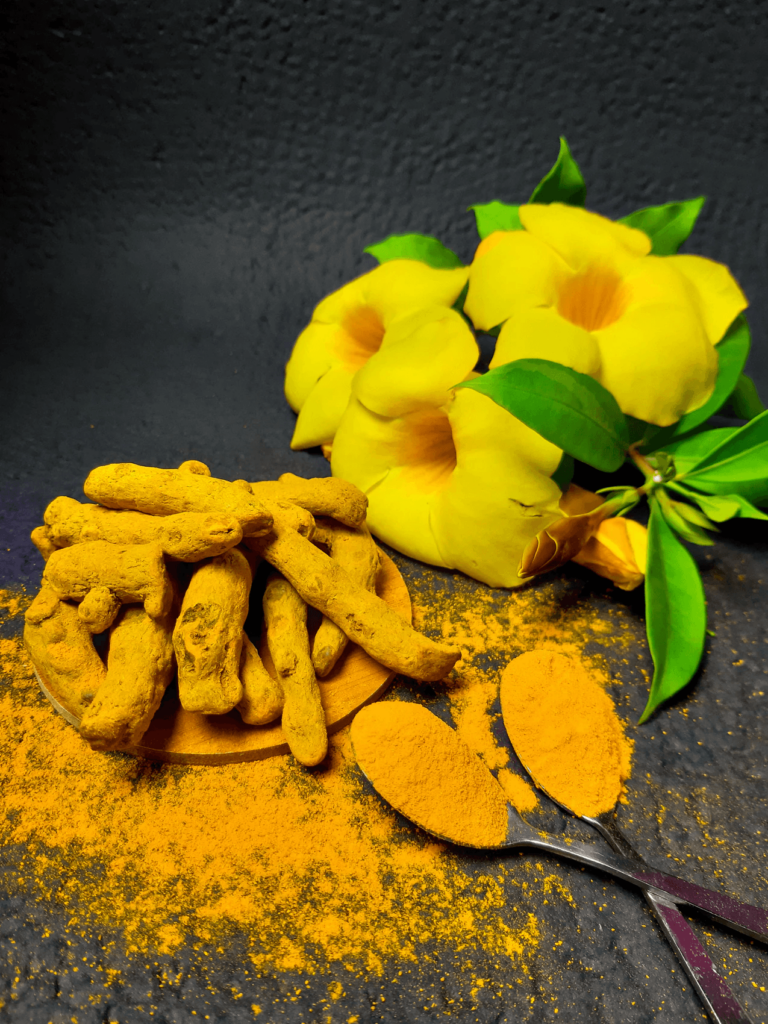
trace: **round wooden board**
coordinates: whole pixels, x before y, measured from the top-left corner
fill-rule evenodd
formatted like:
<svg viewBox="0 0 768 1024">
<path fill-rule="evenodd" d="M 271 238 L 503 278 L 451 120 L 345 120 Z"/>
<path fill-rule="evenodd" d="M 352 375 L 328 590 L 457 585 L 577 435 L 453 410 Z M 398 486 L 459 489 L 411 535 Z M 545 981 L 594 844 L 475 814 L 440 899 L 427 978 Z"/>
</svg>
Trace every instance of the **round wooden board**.
<svg viewBox="0 0 768 1024">
<path fill-rule="evenodd" d="M 265 726 L 250 726 L 243 723 L 237 710 L 221 716 L 187 712 L 180 706 L 175 681 L 168 689 L 162 702 L 139 746 L 124 751 L 153 761 L 205 765 L 216 765 L 260 759 L 290 752 L 279 723 Z M 386 690 L 395 673 L 376 662 L 357 646 L 350 644 L 331 674 L 319 683 L 329 733 L 339 730 L 350 721 L 363 705 L 376 699 Z M 376 592 L 409 623 L 412 617 L 411 601 L 404 581 L 397 567 L 385 553 L 380 551 L 382 565 Z M 40 687 L 55 709 L 72 725 L 79 728 L 79 720 L 54 688 L 35 668 Z M 265 666 L 274 672 L 263 635 L 259 647 Z"/>
</svg>

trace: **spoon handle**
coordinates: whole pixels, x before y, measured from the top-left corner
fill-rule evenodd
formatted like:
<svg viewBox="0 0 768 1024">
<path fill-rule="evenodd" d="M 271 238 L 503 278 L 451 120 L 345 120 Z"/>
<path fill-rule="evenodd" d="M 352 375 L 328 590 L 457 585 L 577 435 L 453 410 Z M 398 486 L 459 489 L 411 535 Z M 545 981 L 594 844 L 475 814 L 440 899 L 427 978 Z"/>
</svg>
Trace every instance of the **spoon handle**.
<svg viewBox="0 0 768 1024">
<path fill-rule="evenodd" d="M 592 845 L 575 841 L 566 842 L 540 832 L 518 837 L 509 845 L 521 845 L 555 853 L 568 859 L 603 870 L 625 881 L 644 887 L 650 887 L 667 896 L 674 903 L 685 903 L 704 912 L 716 921 L 759 941 L 768 942 L 768 911 L 740 901 L 726 895 L 654 869 L 625 857 L 616 855 Z"/>
<path fill-rule="evenodd" d="M 674 903 L 666 901 L 664 897 L 647 888 L 645 895 L 665 936 L 675 951 L 686 972 L 691 983 L 714 1024 L 753 1024 L 752 1019 L 742 1007 L 723 978 L 718 974 L 711 959 L 690 924 Z"/>
<path fill-rule="evenodd" d="M 711 958 L 699 940 L 694 930 L 676 904 L 665 898 L 647 886 L 643 891 L 647 902 L 653 911 L 661 930 L 675 952 L 691 983 L 714 1024 L 752 1024 L 751 1019 L 736 998 L 725 981 L 718 973 Z M 594 818 L 583 817 L 585 821 L 595 827 L 617 853 L 634 860 L 639 864 L 644 864 L 643 858 L 631 845 L 617 825 L 612 811 Z"/>
</svg>

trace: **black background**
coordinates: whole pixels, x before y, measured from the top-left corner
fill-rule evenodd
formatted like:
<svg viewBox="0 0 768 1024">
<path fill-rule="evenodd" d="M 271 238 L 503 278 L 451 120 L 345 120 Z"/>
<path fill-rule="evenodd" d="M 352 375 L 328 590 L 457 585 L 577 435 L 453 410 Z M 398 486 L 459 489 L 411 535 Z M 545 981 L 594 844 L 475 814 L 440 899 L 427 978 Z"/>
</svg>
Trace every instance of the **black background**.
<svg viewBox="0 0 768 1024">
<path fill-rule="evenodd" d="M 614 217 L 645 205 L 704 194 L 709 198 L 687 249 L 729 264 L 751 301 L 753 351 L 749 365 L 764 397 L 768 394 L 768 222 L 765 197 L 768 160 L 768 4 L 649 0 L 645 3 L 437 2 L 392 3 L 204 0 L 9 2 L 3 5 L 3 269 L 1 450 L 2 576 L 32 584 L 41 564 L 25 539 L 52 495 L 78 492 L 91 466 L 115 460 L 169 466 L 197 457 L 223 477 L 271 478 L 287 469 L 310 476 L 329 472 L 319 454 L 288 451 L 293 418 L 282 397 L 282 371 L 293 341 L 321 296 L 374 264 L 361 249 L 393 232 L 418 231 L 436 235 L 468 261 L 477 242 L 469 203 L 524 200 L 556 158 L 559 134 L 565 134 L 588 182 L 587 206 Z M 665 976 L 654 983 L 660 1000 L 630 1009 L 623 992 L 607 1003 L 576 986 L 570 1020 L 697 1020 L 696 1002 Z M 725 574 L 746 570 L 758 591 L 765 569 L 762 534 L 732 529 L 730 542 L 719 546 Z M 467 1016 L 466 1020 L 548 1020 L 547 1010 L 509 1005 L 509 1017 Z M 745 751 L 747 779 L 762 756 Z M 703 713 L 699 731 L 720 726 Z M 623 969 L 609 955 L 604 971 Z M 715 742 L 712 760 L 727 756 Z"/>
</svg>

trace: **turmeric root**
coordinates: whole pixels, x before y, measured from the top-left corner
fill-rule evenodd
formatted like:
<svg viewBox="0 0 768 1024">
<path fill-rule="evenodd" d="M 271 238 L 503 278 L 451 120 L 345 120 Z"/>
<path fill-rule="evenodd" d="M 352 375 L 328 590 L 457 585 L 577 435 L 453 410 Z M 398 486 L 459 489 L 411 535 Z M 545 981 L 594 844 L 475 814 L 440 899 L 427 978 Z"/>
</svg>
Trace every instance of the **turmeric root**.
<svg viewBox="0 0 768 1024">
<path fill-rule="evenodd" d="M 435 642 L 417 632 L 379 597 L 355 583 L 344 569 L 297 532 L 276 522 L 272 533 L 252 544 L 295 588 L 304 600 L 335 622 L 352 641 L 358 644 L 374 659 L 392 670 L 419 680 L 435 681 L 443 678 L 460 658 L 460 649 Z"/>
<path fill-rule="evenodd" d="M 53 543 L 58 546 L 69 546 L 87 541 L 102 540 L 117 544 L 133 544 L 160 543 L 164 553 L 175 560 L 191 562 L 221 554 L 242 541 L 242 529 L 234 516 L 197 512 L 189 512 L 166 516 L 152 516 L 140 512 L 110 509 L 98 505 L 81 503 L 62 495 L 51 502 L 45 511 L 45 520 L 50 530 Z"/>
<path fill-rule="evenodd" d="M 30 538 L 46 562 L 57 546 L 54 542 L 50 527 L 45 524 L 34 529 L 31 533 Z"/>
<path fill-rule="evenodd" d="M 314 540 L 327 547 L 333 560 L 343 567 L 354 582 L 370 592 L 375 593 L 380 564 L 378 551 L 366 525 L 354 529 L 330 519 L 318 522 Z M 343 630 L 328 618 L 324 617 L 314 637 L 312 648 L 312 660 L 317 675 L 322 679 L 331 672 L 348 644 L 348 639 Z"/>
<path fill-rule="evenodd" d="M 263 725 L 272 722 L 280 716 L 283 709 L 284 701 L 283 691 L 279 681 L 273 678 L 266 669 L 256 648 L 244 633 L 240 667 L 240 677 L 243 687 L 243 697 L 238 707 L 244 723 L 252 725 Z"/>
<path fill-rule="evenodd" d="M 167 516 L 184 512 L 205 512 L 223 516 L 235 516 L 245 535 L 259 535 L 269 531 L 272 521 L 271 513 L 264 505 L 243 489 L 229 482 L 186 470 L 160 469 L 125 463 L 98 467 L 91 472 L 85 481 L 84 490 L 87 497 L 111 509 L 128 509 L 159 516 Z"/>
<path fill-rule="evenodd" d="M 54 591 L 44 586 L 27 610 L 25 616 L 24 642 L 41 675 L 62 699 L 68 709 L 78 716 L 84 712 L 106 677 L 106 668 L 94 647 L 90 633 L 78 615 L 77 607 L 61 600 Z"/>
<path fill-rule="evenodd" d="M 173 612 L 160 619 L 152 618 L 139 606 L 125 606 L 111 629 L 106 677 L 81 720 L 80 733 L 94 750 L 110 750 L 137 745 L 146 731 L 173 676 L 175 666 L 172 640 Z"/>
<path fill-rule="evenodd" d="M 282 727 L 292 753 L 303 765 L 312 766 L 319 764 L 327 754 L 327 730 L 318 686 L 311 660 L 306 620 L 307 612 L 306 604 L 289 582 L 278 575 L 272 575 L 268 580 L 263 599 L 264 617 L 269 648 L 284 695 Z"/>
<path fill-rule="evenodd" d="M 365 519 L 368 501 L 364 493 L 354 485 L 346 481 L 334 477 L 305 479 L 290 473 L 281 474 L 278 481 L 261 481 L 250 484 L 251 492 L 257 498 L 265 501 L 282 499 L 304 508 L 315 515 L 330 516 L 350 527 L 359 526 Z"/>
<path fill-rule="evenodd" d="M 82 602 L 93 588 L 106 588 L 123 603 L 141 602 L 149 615 L 154 618 L 162 618 L 168 612 L 172 599 L 172 589 L 159 544 L 117 545 L 102 541 L 93 541 L 54 551 L 48 560 L 43 575 L 43 585 L 56 592 L 60 597 Z M 95 602 L 89 601 L 81 612 L 84 622 L 95 612 Z"/>
<path fill-rule="evenodd" d="M 180 614 L 173 633 L 173 641 L 178 667 L 179 700 L 186 710 L 210 714 L 224 714 L 236 706 L 243 698 L 243 687 L 239 674 L 244 624 L 248 611 L 248 600 L 252 579 L 251 570 L 244 554 L 235 548 L 226 553 L 197 566 L 184 596 Z"/>
</svg>

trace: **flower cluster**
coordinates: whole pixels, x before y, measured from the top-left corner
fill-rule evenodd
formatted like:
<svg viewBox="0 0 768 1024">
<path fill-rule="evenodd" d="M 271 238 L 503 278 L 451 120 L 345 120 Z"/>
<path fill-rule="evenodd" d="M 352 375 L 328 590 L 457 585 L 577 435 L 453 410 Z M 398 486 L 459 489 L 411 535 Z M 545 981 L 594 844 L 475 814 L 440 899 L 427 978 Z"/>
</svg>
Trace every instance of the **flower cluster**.
<svg viewBox="0 0 768 1024">
<path fill-rule="evenodd" d="M 491 586 L 516 586 L 531 574 L 530 565 L 552 547 L 576 556 L 600 528 L 600 515 L 574 525 L 568 547 L 553 539 L 564 533 L 556 524 L 569 516 L 566 493 L 574 454 L 557 424 L 560 392 L 541 392 L 533 420 L 478 382 L 479 350 L 474 331 L 498 336 L 487 380 L 501 367 L 539 367 L 542 360 L 595 381 L 621 413 L 645 427 L 667 428 L 711 402 L 719 371 L 718 344 L 747 303 L 727 267 L 699 256 L 675 254 L 692 225 L 701 201 L 650 208 L 617 222 L 583 209 L 583 193 L 567 184 L 581 174 L 566 149 L 527 204 L 514 207 L 497 202 L 474 208 L 481 240 L 470 267 L 427 236 L 395 236 L 370 249 L 381 264 L 321 301 L 296 343 L 286 370 L 285 395 L 298 416 L 291 447 L 330 446 L 332 474 L 352 481 L 368 495 L 370 529 L 385 542 L 415 559 L 461 571 Z M 622 560 L 608 526 L 606 546 L 593 543 L 582 559 L 586 565 Z M 613 573 L 620 585 L 637 585 L 643 576 L 630 555 Z"/>
</svg>

